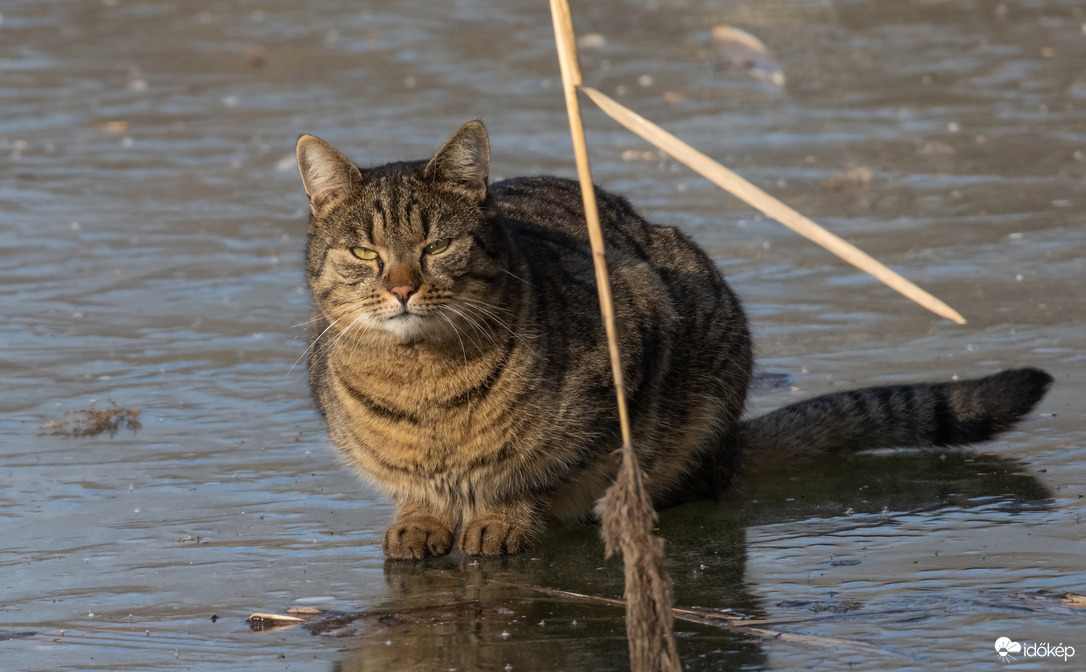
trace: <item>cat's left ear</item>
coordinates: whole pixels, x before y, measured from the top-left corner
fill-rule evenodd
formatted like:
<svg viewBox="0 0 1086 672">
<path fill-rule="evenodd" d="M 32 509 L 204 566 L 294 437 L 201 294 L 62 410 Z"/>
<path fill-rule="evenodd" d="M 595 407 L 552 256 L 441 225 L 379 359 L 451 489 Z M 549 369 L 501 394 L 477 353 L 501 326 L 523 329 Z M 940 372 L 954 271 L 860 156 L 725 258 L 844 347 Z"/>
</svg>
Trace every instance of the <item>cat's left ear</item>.
<svg viewBox="0 0 1086 672">
<path fill-rule="evenodd" d="M 472 121 L 463 125 L 444 145 L 435 155 L 424 169 L 424 176 L 431 179 L 454 184 L 480 203 L 486 199 L 490 154 L 489 138 L 481 121 Z"/>
</svg>

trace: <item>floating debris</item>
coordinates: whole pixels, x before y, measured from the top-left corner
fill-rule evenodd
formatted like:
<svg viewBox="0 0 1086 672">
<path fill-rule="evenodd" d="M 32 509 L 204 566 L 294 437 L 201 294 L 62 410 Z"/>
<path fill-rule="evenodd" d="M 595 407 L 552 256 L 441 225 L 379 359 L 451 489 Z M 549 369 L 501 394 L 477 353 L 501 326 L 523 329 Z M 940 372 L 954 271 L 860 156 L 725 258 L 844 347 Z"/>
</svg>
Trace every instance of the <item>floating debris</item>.
<svg viewBox="0 0 1086 672">
<path fill-rule="evenodd" d="M 955 153 L 955 150 L 950 146 L 944 143 L 936 141 L 932 141 L 930 142 L 926 142 L 920 149 L 918 153 L 928 155 L 950 155 Z"/>
<path fill-rule="evenodd" d="M 131 126 L 131 122 L 126 120 L 108 120 L 90 124 L 88 127 L 92 130 L 119 134 L 128 132 Z"/>
<path fill-rule="evenodd" d="M 650 150 L 625 150 L 620 154 L 623 161 L 656 161 L 662 158 L 659 152 Z"/>
<path fill-rule="evenodd" d="M 583 49 L 599 49 L 606 45 L 606 38 L 602 34 L 596 33 L 588 33 L 579 37 L 578 41 L 578 46 Z"/>
<path fill-rule="evenodd" d="M 93 402 L 88 408 L 66 413 L 61 421 L 49 421 L 39 426 L 40 433 L 44 435 L 55 435 L 73 437 L 95 436 L 107 432 L 112 436 L 122 429 L 137 430 L 141 428 L 139 420 L 141 409 L 132 409 L 119 406 L 111 400 L 109 409 L 95 409 Z"/>
<path fill-rule="evenodd" d="M 246 620 L 252 630 L 261 631 L 270 630 L 297 625 L 304 622 L 305 619 L 289 615 L 253 612 Z"/>
<path fill-rule="evenodd" d="M 253 67 L 260 67 L 266 64 L 268 57 L 268 53 L 266 49 L 258 45 L 253 45 L 246 50 L 245 59 L 248 64 Z"/>
<path fill-rule="evenodd" d="M 824 182 L 824 188 L 833 192 L 840 192 L 862 188 L 870 184 L 873 178 L 873 174 L 871 170 L 865 167 L 860 167 L 839 173 L 828 179 Z"/>
<path fill-rule="evenodd" d="M 1068 592 L 1063 592 L 1059 599 L 1066 605 L 1081 608 L 1086 608 L 1086 596 L 1079 594 Z"/>
<path fill-rule="evenodd" d="M 783 87 L 785 83 L 783 69 L 762 41 L 750 33 L 728 25 L 721 24 L 714 27 L 712 31 L 712 40 L 717 52 L 721 57 L 723 67 L 732 70 L 742 72 L 750 76 L 778 87 Z"/>
<path fill-rule="evenodd" d="M 1034 600 L 1076 608 L 1086 608 L 1086 596 L 1080 594 L 1059 590 L 1042 590 L 1037 591 L 1012 593 L 1013 597 L 1025 600 Z"/>
</svg>

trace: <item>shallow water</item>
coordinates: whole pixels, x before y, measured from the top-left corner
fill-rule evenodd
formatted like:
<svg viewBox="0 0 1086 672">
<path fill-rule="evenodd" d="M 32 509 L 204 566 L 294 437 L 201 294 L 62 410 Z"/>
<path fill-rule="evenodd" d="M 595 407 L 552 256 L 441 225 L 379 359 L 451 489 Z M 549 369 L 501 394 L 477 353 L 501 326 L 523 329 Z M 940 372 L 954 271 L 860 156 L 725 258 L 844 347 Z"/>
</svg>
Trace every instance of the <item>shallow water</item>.
<svg viewBox="0 0 1086 672">
<path fill-rule="evenodd" d="M 0 6 L 0 344 L 0 670 L 273 669 L 313 670 L 624 669 L 622 609 L 537 591 L 538 587 L 620 598 L 621 570 L 588 528 L 553 529 L 530 555 L 502 560 L 384 564 L 379 543 L 392 508 L 336 464 L 308 395 L 301 365 L 308 308 L 301 271 L 306 202 L 293 161 L 293 142 L 300 132 L 319 133 L 364 165 L 428 155 L 464 120 L 483 117 L 492 135 L 494 177 L 573 171 L 546 3 L 308 2 L 7 1 Z M 1053 391 L 1022 426 L 977 451 L 931 455 L 897 451 L 830 460 L 753 482 L 724 505 L 692 505 L 662 515 L 678 603 L 789 621 L 769 628 L 810 638 L 762 638 L 680 621 L 680 650 L 688 669 L 919 669 L 996 664 L 996 637 L 1076 646 L 1071 661 L 1018 659 L 1016 669 L 1081 669 L 1086 650 L 1086 612 L 1052 597 L 1062 589 L 1085 593 L 1086 385 L 1083 209 L 1086 198 L 1086 21 L 1080 2 L 900 0 L 627 3 L 599 0 L 573 8 L 579 32 L 599 34 L 581 54 L 587 79 L 925 286 L 968 317 L 966 327 L 940 321 L 658 155 L 594 110 L 587 113 L 596 182 L 626 194 L 654 221 L 677 224 L 697 237 L 726 270 L 752 316 L 763 371 L 787 374 L 787 386 L 757 392 L 754 410 L 843 387 L 987 373 L 1010 366 L 1039 365 L 1057 377 Z M 709 37 L 718 23 L 742 27 L 769 44 L 788 79 L 783 90 L 724 66 Z M 39 425 L 109 401 L 141 410 L 142 429 L 80 440 L 39 434 Z M 252 633 L 246 615 L 304 605 L 358 616 L 329 634 L 301 627 Z M 825 181 L 855 167 L 870 170 L 870 182 L 834 190 Z M 826 644 L 832 638 L 866 642 L 868 649 Z"/>
</svg>

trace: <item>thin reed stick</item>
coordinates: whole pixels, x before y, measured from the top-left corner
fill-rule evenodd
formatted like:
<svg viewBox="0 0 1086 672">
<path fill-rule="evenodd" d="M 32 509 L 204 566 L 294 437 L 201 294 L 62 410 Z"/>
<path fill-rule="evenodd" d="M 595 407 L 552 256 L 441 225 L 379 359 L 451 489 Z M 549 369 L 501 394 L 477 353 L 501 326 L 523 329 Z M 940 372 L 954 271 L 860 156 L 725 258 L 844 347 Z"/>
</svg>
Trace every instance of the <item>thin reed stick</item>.
<svg viewBox="0 0 1086 672">
<path fill-rule="evenodd" d="M 606 113 L 625 127 L 748 204 L 877 279 L 932 312 L 960 324 L 966 323 L 964 317 L 944 302 L 907 280 L 852 244 L 833 234 L 732 171 L 685 143 L 666 131 L 595 89 L 582 85 L 578 87 Z"/>
<path fill-rule="evenodd" d="M 644 485 L 633 447 L 611 289 L 605 254 L 605 247 L 591 175 L 577 91 L 582 81 L 577 59 L 572 20 L 567 0 L 551 0 L 550 4 L 566 103 L 589 235 L 602 314 L 606 332 L 617 399 L 622 441 L 622 463 L 615 481 L 597 505 L 607 556 L 620 549 L 623 557 L 626 591 L 626 624 L 631 670 L 635 672 L 679 672 L 681 666 L 673 631 L 672 586 L 664 564 L 663 542 L 651 532 L 656 516 Z"/>
<path fill-rule="evenodd" d="M 591 175 L 577 90 L 582 82 L 581 74 L 577 58 L 571 15 L 566 0 L 551 0 L 551 6 L 566 104 L 574 147 L 575 158 L 583 199 L 599 297 L 609 346 L 613 376 L 617 393 L 619 417 L 624 447 L 632 443 L 631 434 L 611 288 L 605 254 L 605 247 Z"/>
</svg>

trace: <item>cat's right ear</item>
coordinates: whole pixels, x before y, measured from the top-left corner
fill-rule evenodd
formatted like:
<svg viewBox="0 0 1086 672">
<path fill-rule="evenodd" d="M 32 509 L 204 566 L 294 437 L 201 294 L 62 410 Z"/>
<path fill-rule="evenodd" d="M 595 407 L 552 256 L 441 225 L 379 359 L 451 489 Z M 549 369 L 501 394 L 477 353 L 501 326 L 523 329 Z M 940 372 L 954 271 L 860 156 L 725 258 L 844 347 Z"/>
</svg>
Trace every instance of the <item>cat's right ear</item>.
<svg viewBox="0 0 1086 672">
<path fill-rule="evenodd" d="M 330 144 L 312 135 L 303 135 L 298 141 L 296 149 L 297 165 L 308 197 L 312 214 L 319 216 L 348 196 L 362 181 L 361 173 L 358 168 Z"/>
</svg>

